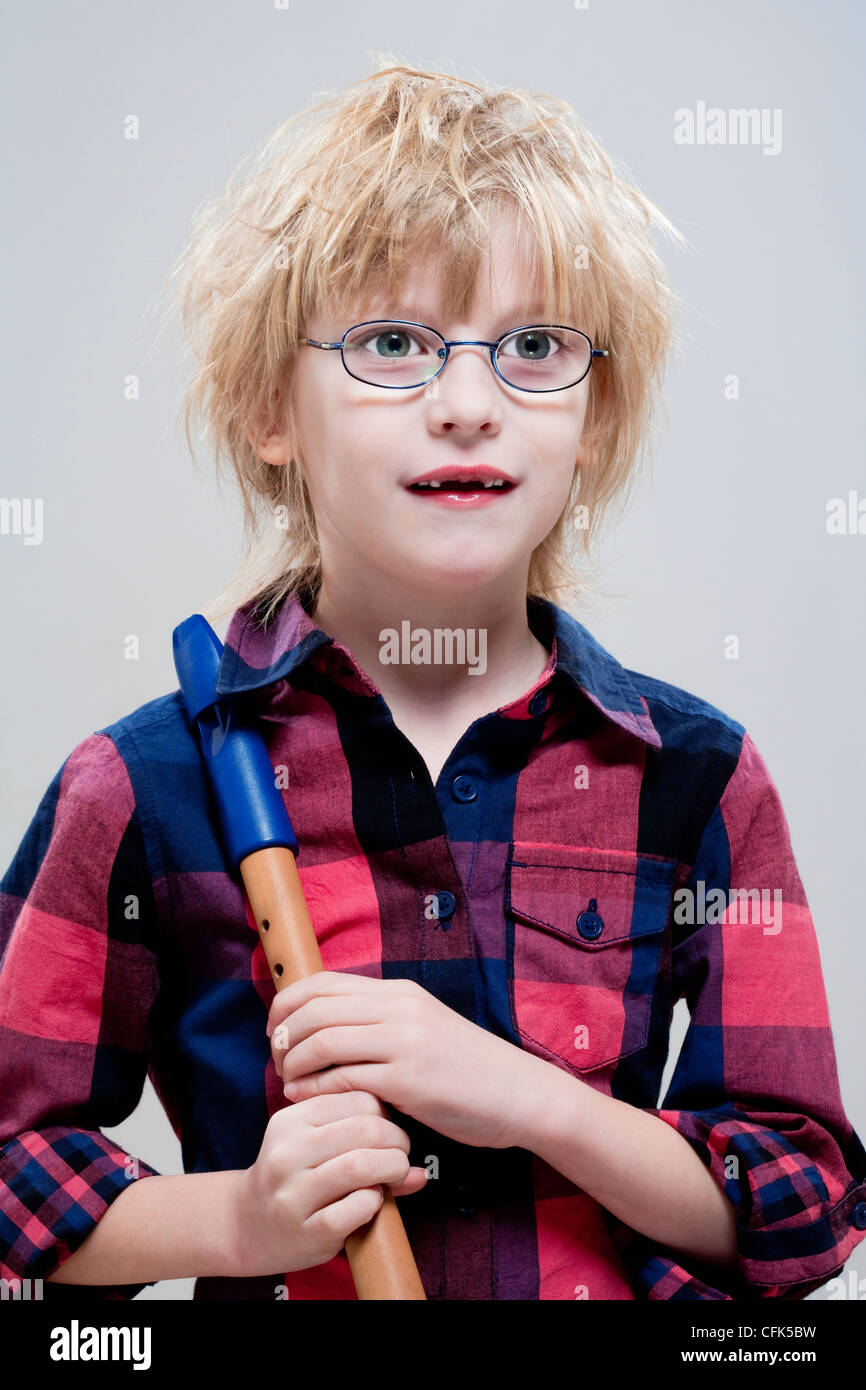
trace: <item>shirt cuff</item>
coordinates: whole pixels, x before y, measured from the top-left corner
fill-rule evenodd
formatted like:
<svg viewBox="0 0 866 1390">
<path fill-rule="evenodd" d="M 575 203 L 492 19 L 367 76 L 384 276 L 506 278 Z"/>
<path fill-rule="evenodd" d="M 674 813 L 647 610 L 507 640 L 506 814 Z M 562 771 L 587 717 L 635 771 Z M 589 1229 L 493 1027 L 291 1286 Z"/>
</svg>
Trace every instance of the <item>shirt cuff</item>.
<svg viewBox="0 0 866 1390">
<path fill-rule="evenodd" d="M 33 1281 L 43 1280 L 38 1297 L 56 1302 L 70 1295 L 99 1299 L 130 1300 L 155 1281 L 121 1285 L 56 1284 L 45 1282 L 83 1243 L 116 1197 L 138 1178 L 161 1175 L 142 1160 L 130 1155 L 100 1132 L 60 1125 L 21 1132 L 0 1148 L 0 1277 L 6 1280 L 14 1298 L 17 1281 L 29 1281 L 17 1296 L 34 1298 Z"/>
<path fill-rule="evenodd" d="M 802 1299 L 839 1273 L 856 1245 L 866 1237 L 866 1183 L 853 1179 L 842 1163 L 840 1151 L 822 1128 L 805 1116 L 800 1117 L 804 1148 L 795 1147 L 782 1133 L 748 1120 L 733 1117 L 730 1111 L 699 1112 L 649 1109 L 652 1113 L 676 1129 L 691 1143 L 737 1213 L 737 1263 L 726 1268 L 660 1245 L 611 1217 L 611 1236 L 640 1294 L 650 1299 Z M 809 1153 L 822 1155 L 823 1163 Z"/>
</svg>

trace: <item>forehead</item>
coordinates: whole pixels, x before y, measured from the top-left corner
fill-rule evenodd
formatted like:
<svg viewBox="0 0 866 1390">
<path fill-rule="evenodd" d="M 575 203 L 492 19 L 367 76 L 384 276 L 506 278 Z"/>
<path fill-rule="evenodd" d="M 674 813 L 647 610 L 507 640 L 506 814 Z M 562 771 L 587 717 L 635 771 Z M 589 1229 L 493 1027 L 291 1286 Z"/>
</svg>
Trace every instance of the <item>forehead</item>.
<svg viewBox="0 0 866 1390">
<path fill-rule="evenodd" d="M 491 221 L 489 235 L 481 240 L 481 249 L 473 290 L 472 316 L 506 322 L 522 323 L 545 312 L 543 282 L 532 245 L 511 216 L 501 214 Z M 449 266 L 447 255 L 420 248 L 416 257 L 410 257 L 407 273 L 402 283 L 381 274 L 371 278 L 353 300 L 335 306 L 348 323 L 383 316 L 401 318 L 444 326 Z"/>
</svg>

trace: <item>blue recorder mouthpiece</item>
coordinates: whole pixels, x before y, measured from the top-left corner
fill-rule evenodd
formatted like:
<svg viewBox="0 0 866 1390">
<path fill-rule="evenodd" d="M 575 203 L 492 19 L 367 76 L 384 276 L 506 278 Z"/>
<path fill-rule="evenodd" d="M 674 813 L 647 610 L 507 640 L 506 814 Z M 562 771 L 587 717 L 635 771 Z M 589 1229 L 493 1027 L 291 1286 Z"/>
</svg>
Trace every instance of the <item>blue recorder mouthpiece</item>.
<svg viewBox="0 0 866 1390">
<path fill-rule="evenodd" d="M 230 860 L 236 870 L 247 855 L 264 847 L 287 847 L 297 856 L 298 843 L 280 790 L 275 785 L 274 772 L 263 737 L 257 726 L 227 697 L 216 697 L 215 690 L 223 645 L 202 614 L 193 614 L 173 630 L 173 655 L 180 688 L 190 720 L 198 729 L 200 746 L 210 773 Z"/>
</svg>

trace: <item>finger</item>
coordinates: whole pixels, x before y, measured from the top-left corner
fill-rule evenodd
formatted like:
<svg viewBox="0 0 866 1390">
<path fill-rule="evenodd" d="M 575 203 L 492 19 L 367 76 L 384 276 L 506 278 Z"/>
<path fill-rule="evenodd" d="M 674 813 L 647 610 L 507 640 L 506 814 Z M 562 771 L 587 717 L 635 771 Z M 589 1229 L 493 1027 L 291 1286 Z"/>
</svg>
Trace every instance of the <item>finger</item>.
<svg viewBox="0 0 866 1390">
<path fill-rule="evenodd" d="M 384 1190 L 380 1184 L 372 1188 L 361 1188 L 351 1192 L 339 1200 L 321 1205 L 315 1210 L 311 1211 L 307 1219 L 314 1220 L 318 1217 L 326 1218 L 331 1228 L 339 1228 L 349 1233 L 366 1224 L 381 1206 L 384 1199 Z M 370 1205 L 370 1194 L 378 1199 L 374 1207 Z"/>
<path fill-rule="evenodd" d="M 284 1058 L 280 1072 L 284 1083 L 340 1064 L 379 1062 L 391 1060 L 387 1034 L 380 1024 L 365 1024 L 358 1026 L 331 1027 L 318 1030 L 304 1041 L 294 1045 Z"/>
<path fill-rule="evenodd" d="M 381 1064 L 355 1067 L 337 1067 L 304 1076 L 286 1084 L 283 1091 L 287 1099 L 296 1103 L 329 1093 L 334 1094 L 358 1089 L 371 1091 L 375 1094 L 384 1095 L 386 1089 L 385 1076 L 386 1070 Z"/>
<path fill-rule="evenodd" d="M 266 1033 L 270 1037 L 276 1026 L 297 1009 L 316 996 L 356 993 L 360 984 L 367 990 L 383 983 L 373 977 L 357 975 L 346 972 L 320 971 L 293 982 L 277 992 L 270 1005 Z"/>
<path fill-rule="evenodd" d="M 325 1125 L 349 1116 L 368 1114 L 378 1115 L 390 1119 L 390 1114 L 385 1105 L 374 1092 L 359 1087 L 345 1092 L 324 1093 L 296 1103 L 292 1108 L 294 1112 L 301 1111 L 301 1118 L 307 1123 L 313 1126 Z"/>
<path fill-rule="evenodd" d="M 316 1166 L 307 1169 L 307 1191 L 311 1194 L 313 1209 L 318 1208 L 342 1197 L 351 1191 L 374 1184 L 402 1183 L 408 1175 L 406 1157 L 402 1150 L 385 1147 L 368 1147 L 344 1152 Z"/>
<path fill-rule="evenodd" d="M 401 1149 L 408 1159 L 410 1148 L 410 1138 L 400 1126 L 387 1118 L 373 1113 L 344 1116 L 324 1125 L 317 1126 L 314 1134 L 309 1137 L 305 1150 L 305 1162 L 308 1167 L 316 1167 L 341 1154 L 358 1149 L 364 1150 L 378 1148 Z M 407 1181 L 411 1173 L 411 1168 L 406 1175 Z"/>
<path fill-rule="evenodd" d="M 403 1183 L 398 1185 L 394 1184 L 389 1185 L 393 1196 L 409 1195 L 426 1187 L 429 1180 L 429 1174 L 428 1169 L 412 1166 L 406 1179 Z"/>
<path fill-rule="evenodd" d="M 282 1064 L 288 1051 L 320 1029 L 340 1024 L 363 1024 L 383 1021 L 381 1002 L 366 996 L 354 993 L 346 996 L 318 997 L 309 1001 L 276 1025 L 271 1036 L 271 1053 L 277 1073 L 281 1074 Z"/>
</svg>

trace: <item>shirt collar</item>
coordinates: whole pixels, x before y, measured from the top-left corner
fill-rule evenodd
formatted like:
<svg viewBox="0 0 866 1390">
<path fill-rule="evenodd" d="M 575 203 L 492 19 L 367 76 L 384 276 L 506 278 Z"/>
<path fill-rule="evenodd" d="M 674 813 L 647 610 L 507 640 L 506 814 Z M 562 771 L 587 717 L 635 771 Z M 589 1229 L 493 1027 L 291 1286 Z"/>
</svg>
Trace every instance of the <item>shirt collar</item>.
<svg viewBox="0 0 866 1390">
<path fill-rule="evenodd" d="M 381 692 L 356 663 L 350 651 L 316 626 L 297 593 L 289 593 L 266 628 L 257 621 L 255 599 L 235 611 L 229 623 L 216 684 L 217 696 L 233 695 L 258 689 L 290 677 L 294 671 L 308 663 L 357 693 L 377 697 Z M 610 721 L 657 749 L 663 746 L 646 704 L 627 672 L 577 619 L 550 601 L 533 596 L 527 598 L 527 617 L 532 630 L 551 650 L 551 659 L 542 679 L 533 690 L 549 680 L 554 670 L 559 671 Z"/>
</svg>

